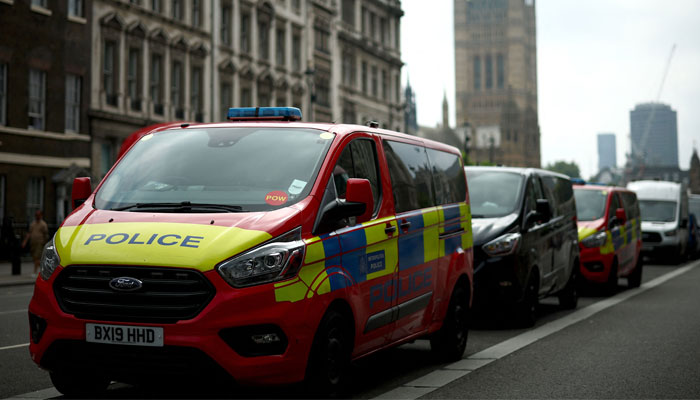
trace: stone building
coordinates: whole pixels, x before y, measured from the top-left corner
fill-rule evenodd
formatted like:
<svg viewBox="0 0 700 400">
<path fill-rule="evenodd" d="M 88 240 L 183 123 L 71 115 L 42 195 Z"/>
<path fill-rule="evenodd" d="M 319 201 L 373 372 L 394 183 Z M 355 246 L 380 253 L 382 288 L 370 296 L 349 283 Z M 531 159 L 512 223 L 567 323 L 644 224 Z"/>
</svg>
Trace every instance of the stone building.
<svg viewBox="0 0 700 400">
<path fill-rule="evenodd" d="M 534 0 L 454 0 L 456 95 L 456 123 L 470 133 L 470 158 L 476 162 L 490 161 L 499 164 L 534 167 L 540 167 L 540 133 L 537 108 L 537 74 L 535 8 Z"/>
<path fill-rule="evenodd" d="M 45 219 L 53 231 L 70 210 L 70 194 L 73 177 L 87 175 L 90 164 L 90 142 L 88 118 L 88 104 L 91 74 L 90 65 L 90 40 L 91 0 L 50 1 L 46 0 L 0 0 L 0 94 L 0 220 L 12 217 L 16 234 L 21 235 L 33 218 L 35 210 L 43 210 Z"/>
<path fill-rule="evenodd" d="M 693 194 L 700 194 L 700 159 L 698 156 L 697 151 L 695 148 L 691 157 L 689 173 L 689 188 Z"/>
</svg>

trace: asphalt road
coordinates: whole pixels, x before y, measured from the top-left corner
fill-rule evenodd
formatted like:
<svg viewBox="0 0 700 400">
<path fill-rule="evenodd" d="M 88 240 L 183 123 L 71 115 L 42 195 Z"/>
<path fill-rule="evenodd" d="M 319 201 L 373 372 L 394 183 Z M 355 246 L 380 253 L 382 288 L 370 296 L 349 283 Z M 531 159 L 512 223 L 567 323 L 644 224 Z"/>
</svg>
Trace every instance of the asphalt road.
<svg viewBox="0 0 700 400">
<path fill-rule="evenodd" d="M 418 341 L 359 360 L 353 366 L 353 398 L 395 397 L 458 398 L 700 398 L 700 320 L 696 312 L 700 299 L 700 262 L 699 266 L 646 291 L 627 291 L 625 278 L 620 280 L 619 294 L 611 298 L 590 291 L 581 299 L 577 311 L 592 309 L 617 297 L 619 302 L 550 334 L 542 335 L 550 326 L 562 323 L 582 313 L 560 310 L 555 299 L 544 299 L 536 326 L 530 329 L 513 329 L 497 321 L 480 321 L 471 329 L 465 358 L 473 358 L 523 337 L 538 336 L 536 340 L 504 356 L 485 360 L 462 360 L 470 366 L 461 369 L 440 363 L 431 356 L 427 342 Z M 41 398 L 56 396 L 49 379 L 47 373 L 38 369 L 31 360 L 25 345 L 29 341 L 26 311 L 33 286 L 0 287 L 0 398 L 19 396 Z M 167 391 L 113 384 L 109 391 L 109 398 L 180 397 L 219 397 L 221 393 Z M 305 397 L 295 386 L 286 388 L 237 390 L 224 396 L 247 397 Z M 678 270 L 683 266 L 645 265 L 644 283 Z"/>
</svg>

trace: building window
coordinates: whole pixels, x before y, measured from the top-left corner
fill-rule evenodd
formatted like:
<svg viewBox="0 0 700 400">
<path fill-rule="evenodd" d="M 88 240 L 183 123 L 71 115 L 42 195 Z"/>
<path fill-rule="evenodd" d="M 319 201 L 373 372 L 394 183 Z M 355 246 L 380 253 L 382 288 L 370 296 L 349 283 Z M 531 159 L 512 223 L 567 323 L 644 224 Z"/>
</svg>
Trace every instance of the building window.
<svg viewBox="0 0 700 400">
<path fill-rule="evenodd" d="M 370 31 L 371 37 L 373 40 L 377 40 L 377 16 L 375 13 L 371 12 L 369 13 L 370 19 Z"/>
<path fill-rule="evenodd" d="M 388 100 L 388 86 L 389 84 L 387 72 L 386 70 L 382 70 L 381 75 L 382 97 L 384 100 Z"/>
<path fill-rule="evenodd" d="M 368 73 L 368 65 L 366 61 L 362 61 L 362 92 L 364 93 L 368 93 L 368 82 L 369 78 Z"/>
<path fill-rule="evenodd" d="M 39 210 L 43 211 L 44 201 L 44 177 L 30 177 L 27 182 L 27 192 L 26 213 L 27 221 L 33 221 L 35 212 Z"/>
<path fill-rule="evenodd" d="M 297 33 L 293 34 L 292 44 L 293 48 L 292 49 L 292 66 L 294 71 L 301 71 L 301 36 Z"/>
<path fill-rule="evenodd" d="M 7 74 L 8 64 L 0 64 L 0 125 L 7 125 L 7 110 Z"/>
<path fill-rule="evenodd" d="M 184 119 L 184 113 L 182 101 L 182 87 L 183 75 L 182 64 L 179 60 L 175 60 L 172 65 L 171 76 L 171 101 L 173 106 L 175 110 L 175 118 L 180 119 Z"/>
<path fill-rule="evenodd" d="M 473 60 L 473 77 L 474 89 L 476 90 L 480 90 L 481 88 L 481 61 L 479 56 L 475 56 Z"/>
<path fill-rule="evenodd" d="M 330 79 L 329 81 L 330 71 L 325 73 L 318 73 L 315 80 L 315 84 L 317 99 L 317 103 L 323 106 L 330 107 Z"/>
<path fill-rule="evenodd" d="M 285 47 L 286 39 L 286 32 L 284 27 L 278 27 L 276 31 L 276 62 L 278 66 L 284 66 L 286 62 L 285 61 L 286 45 Z"/>
<path fill-rule="evenodd" d="M 221 40 L 223 44 L 230 45 L 231 43 L 231 6 L 228 2 L 222 5 L 221 16 Z"/>
<path fill-rule="evenodd" d="M 242 13 L 241 16 L 240 44 L 241 52 L 245 54 L 250 53 L 250 14 L 246 13 Z"/>
<path fill-rule="evenodd" d="M 202 7 L 201 0 L 192 0 L 192 25 L 195 27 L 200 27 L 202 22 L 201 19 Z"/>
<path fill-rule="evenodd" d="M 5 210 L 6 188 L 6 179 L 5 175 L 0 175 L 0 221 L 5 222 L 4 218 L 5 216 L 4 210 Z"/>
<path fill-rule="evenodd" d="M 298 14 L 299 13 L 301 12 L 301 0 L 292 0 L 292 5 L 294 12 Z"/>
<path fill-rule="evenodd" d="M 378 95 L 378 70 L 376 66 L 372 66 L 371 69 L 371 92 L 372 96 L 377 97 Z"/>
<path fill-rule="evenodd" d="M 322 27 L 316 26 L 314 28 L 314 41 L 315 49 L 320 51 L 324 53 L 330 53 L 329 45 L 330 39 L 330 33 Z"/>
<path fill-rule="evenodd" d="M 493 70 L 492 59 L 491 55 L 487 55 L 485 58 L 485 88 L 490 90 L 493 86 Z"/>
<path fill-rule="evenodd" d="M 73 74 L 68 74 L 66 77 L 65 106 L 65 131 L 79 133 L 80 121 L 81 84 L 81 77 Z"/>
<path fill-rule="evenodd" d="M 227 120 L 228 110 L 233 105 L 232 98 L 232 86 L 229 82 L 225 82 L 221 84 L 220 93 L 221 114 L 220 118 L 223 120 Z"/>
<path fill-rule="evenodd" d="M 268 22 L 264 20 L 260 20 L 258 23 L 258 27 L 259 57 L 263 60 L 269 60 L 269 26 Z"/>
<path fill-rule="evenodd" d="M 384 46 L 388 44 L 388 24 L 387 19 L 382 17 L 379 21 L 380 23 L 380 32 L 381 42 Z"/>
<path fill-rule="evenodd" d="M 48 0 L 32 0 L 31 3 L 32 6 L 36 6 L 46 8 L 48 7 Z"/>
<path fill-rule="evenodd" d="M 276 96 L 276 106 L 281 107 L 287 106 L 287 98 L 286 91 L 281 89 L 277 91 Z"/>
<path fill-rule="evenodd" d="M 355 0 L 342 0 L 342 21 L 354 27 L 355 23 Z"/>
<path fill-rule="evenodd" d="M 106 104 L 113 106 L 117 106 L 117 97 L 116 93 L 117 89 L 116 67 L 117 63 L 116 56 L 117 58 L 117 49 L 115 41 L 107 40 L 104 45 L 103 66 L 103 87 L 105 95 Z"/>
<path fill-rule="evenodd" d="M 252 96 L 251 89 L 249 88 L 243 88 L 241 89 L 240 102 L 240 106 L 246 107 L 247 106 L 251 106 L 251 100 Z"/>
<path fill-rule="evenodd" d="M 504 68 L 504 57 L 502 54 L 498 54 L 497 57 L 497 87 L 500 88 L 504 88 L 504 77 L 505 73 Z"/>
<path fill-rule="evenodd" d="M 345 51 L 343 55 L 342 64 L 342 75 L 344 84 L 350 86 L 355 86 L 355 56 L 350 52 Z"/>
<path fill-rule="evenodd" d="M 69 0 L 68 3 L 68 15 L 74 17 L 84 17 L 83 6 L 83 1 L 81 0 Z"/>
<path fill-rule="evenodd" d="M 100 174 L 103 178 L 111 168 L 114 161 L 114 147 L 111 141 L 106 141 L 101 144 Z"/>
<path fill-rule="evenodd" d="M 191 98 L 190 105 L 193 110 L 195 114 L 195 120 L 198 122 L 203 122 L 203 118 L 202 89 L 203 85 L 202 78 L 202 68 L 198 66 L 192 67 L 191 86 Z"/>
<path fill-rule="evenodd" d="M 150 93 L 153 104 L 155 114 L 163 115 L 162 92 L 162 56 L 159 54 L 153 54 L 151 59 L 150 88 Z"/>
<path fill-rule="evenodd" d="M 45 122 L 45 100 L 46 78 L 46 72 L 34 69 L 30 69 L 29 78 L 29 107 L 28 111 L 29 121 L 29 129 L 44 130 Z"/>
<path fill-rule="evenodd" d="M 153 11 L 157 13 L 161 13 L 162 11 L 162 1 L 160 0 L 152 0 L 151 3 L 151 7 Z"/>
<path fill-rule="evenodd" d="M 171 2 L 172 8 L 171 12 L 173 20 L 181 20 L 183 15 L 183 1 L 181 0 L 172 0 L 172 4 Z"/>
<path fill-rule="evenodd" d="M 127 77 L 127 88 L 130 101 L 130 108 L 135 111 L 141 111 L 141 86 L 140 73 L 141 69 L 140 54 L 141 50 L 138 48 L 130 48 L 129 53 Z"/>
</svg>

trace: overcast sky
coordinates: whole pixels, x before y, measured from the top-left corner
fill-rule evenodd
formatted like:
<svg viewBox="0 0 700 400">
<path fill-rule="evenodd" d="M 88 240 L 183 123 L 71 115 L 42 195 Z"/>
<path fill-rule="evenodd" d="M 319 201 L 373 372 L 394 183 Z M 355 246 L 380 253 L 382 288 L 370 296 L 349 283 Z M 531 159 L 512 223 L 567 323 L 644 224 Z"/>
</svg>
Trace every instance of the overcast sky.
<svg viewBox="0 0 700 400">
<path fill-rule="evenodd" d="M 680 168 L 688 169 L 693 146 L 700 146 L 700 0 L 538 0 L 537 5 L 538 99 L 542 162 L 543 166 L 557 160 L 576 161 L 586 179 L 597 171 L 597 133 L 608 132 L 616 133 L 618 166 L 623 166 L 630 147 L 629 136 L 630 130 L 629 113 L 638 103 L 656 100 L 672 45 L 676 47 L 660 98 L 661 102 L 668 104 L 677 112 Z M 453 0 L 402 0 L 404 13 L 401 32 L 404 84 L 407 76 L 416 94 L 419 125 L 433 126 L 442 121 L 441 100 L 446 92 L 450 108 L 450 122 L 454 127 L 454 61 Z"/>
</svg>

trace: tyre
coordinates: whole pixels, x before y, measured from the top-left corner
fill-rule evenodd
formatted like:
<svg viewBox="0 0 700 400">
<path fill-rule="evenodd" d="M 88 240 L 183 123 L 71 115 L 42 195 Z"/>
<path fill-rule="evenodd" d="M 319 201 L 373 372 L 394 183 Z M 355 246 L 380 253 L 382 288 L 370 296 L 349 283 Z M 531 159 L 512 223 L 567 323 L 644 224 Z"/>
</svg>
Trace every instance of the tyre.
<svg viewBox="0 0 700 400">
<path fill-rule="evenodd" d="M 637 263 L 633 271 L 628 277 L 628 288 L 636 288 L 641 285 L 642 277 L 643 263 L 643 259 L 640 254 Z"/>
<path fill-rule="evenodd" d="M 352 337 L 352 325 L 344 315 L 337 311 L 330 309 L 323 318 L 316 333 L 309 358 L 306 374 L 306 387 L 309 394 L 315 397 L 338 397 L 343 395 L 348 386 L 349 372 L 353 342 Z"/>
<path fill-rule="evenodd" d="M 430 337 L 431 350 L 443 361 L 447 362 L 454 361 L 461 359 L 466 348 L 467 342 L 470 316 L 469 297 L 469 290 L 463 285 L 458 284 L 453 291 L 445 318 L 442 327 Z"/>
<path fill-rule="evenodd" d="M 578 301 L 579 275 L 579 268 L 578 263 L 575 263 L 570 276 L 563 290 L 558 294 L 559 304 L 561 308 L 566 309 L 576 309 Z"/>
<path fill-rule="evenodd" d="M 84 398 L 97 398 L 102 397 L 110 383 L 109 379 L 104 377 L 84 374 L 77 372 L 72 373 L 50 372 L 50 379 L 57 390 L 67 397 Z"/>
<path fill-rule="evenodd" d="M 618 264 L 615 258 L 612 265 L 606 282 L 605 282 L 603 288 L 606 295 L 612 295 L 616 293 L 618 284 Z"/>
<path fill-rule="evenodd" d="M 515 305 L 515 317 L 517 325 L 521 327 L 531 327 L 535 324 L 537 316 L 539 279 L 536 273 L 534 271 L 531 275 L 525 288 L 523 299 Z"/>
</svg>

